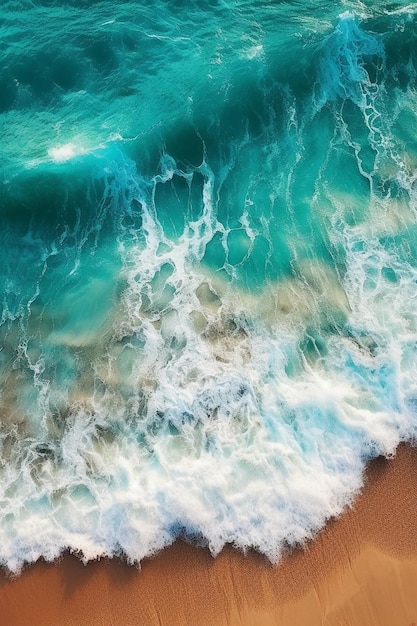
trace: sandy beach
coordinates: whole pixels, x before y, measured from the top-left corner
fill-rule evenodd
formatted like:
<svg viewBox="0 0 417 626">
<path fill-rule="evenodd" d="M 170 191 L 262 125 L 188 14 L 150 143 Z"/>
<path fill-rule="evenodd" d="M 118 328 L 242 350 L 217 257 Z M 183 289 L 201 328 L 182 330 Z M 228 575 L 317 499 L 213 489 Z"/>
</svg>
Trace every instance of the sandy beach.
<svg viewBox="0 0 417 626">
<path fill-rule="evenodd" d="M 10 626 L 41 625 L 144 625 L 173 626 L 185 624 L 192 626 L 319 626 L 415 626 L 417 622 L 417 449 L 402 444 L 393 460 L 377 459 L 368 467 L 365 488 L 352 507 L 336 520 L 331 520 L 320 534 L 304 548 L 291 553 L 275 568 L 257 553 L 244 555 L 229 547 L 214 560 L 208 551 L 178 542 L 155 557 L 142 563 L 141 571 L 117 561 L 91 563 L 86 567 L 73 556 L 66 556 L 57 564 L 38 563 L 27 569 L 18 579 L 10 580 L 2 573 L 0 585 L 0 623 Z"/>
</svg>

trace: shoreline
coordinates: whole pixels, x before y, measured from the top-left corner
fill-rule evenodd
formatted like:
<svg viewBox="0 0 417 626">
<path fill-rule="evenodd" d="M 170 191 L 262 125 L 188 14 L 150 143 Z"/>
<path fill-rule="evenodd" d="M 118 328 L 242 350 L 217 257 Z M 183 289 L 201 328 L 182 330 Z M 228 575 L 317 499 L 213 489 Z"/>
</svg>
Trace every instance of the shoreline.
<svg viewBox="0 0 417 626">
<path fill-rule="evenodd" d="M 3 571 L 0 575 L 0 615 L 8 626 L 21 626 L 37 623 L 47 626 L 84 624 L 93 626 L 97 624 L 154 626 L 320 626 L 364 626 L 415 626 L 417 621 L 417 449 L 401 443 L 394 458 L 388 460 L 380 457 L 371 462 L 366 471 L 364 488 L 353 504 L 339 518 L 330 520 L 319 534 L 304 547 L 293 551 L 274 567 L 263 556 L 251 550 L 246 556 L 229 545 L 214 560 L 208 550 L 178 541 L 155 556 L 142 562 L 141 571 L 118 560 L 103 560 L 83 565 L 75 556 L 65 555 L 56 563 L 38 562 L 24 570 L 18 578 L 9 579 Z"/>
</svg>

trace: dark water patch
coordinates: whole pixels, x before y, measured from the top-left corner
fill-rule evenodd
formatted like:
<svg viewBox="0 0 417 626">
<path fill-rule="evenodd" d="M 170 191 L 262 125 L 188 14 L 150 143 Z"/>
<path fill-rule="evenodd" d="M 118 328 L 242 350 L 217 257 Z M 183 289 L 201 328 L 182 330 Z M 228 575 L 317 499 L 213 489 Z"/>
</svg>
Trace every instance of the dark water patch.
<svg viewBox="0 0 417 626">
<path fill-rule="evenodd" d="M 13 74 L 14 79 L 21 85 L 29 89 L 34 98 L 40 99 L 43 103 L 48 104 L 53 96 L 59 95 L 61 91 L 66 91 L 83 88 L 87 71 L 84 63 L 77 50 L 55 48 L 47 52 L 43 51 L 20 57 L 19 61 L 8 70 Z"/>
<path fill-rule="evenodd" d="M 101 34 L 92 38 L 88 38 L 85 42 L 85 53 L 91 60 L 97 70 L 106 74 L 114 70 L 118 66 L 119 62 L 118 54 L 113 43 L 111 34 Z"/>
<path fill-rule="evenodd" d="M 185 227 L 187 214 L 187 209 L 189 202 L 189 188 L 186 180 L 182 177 L 174 175 L 172 179 L 166 182 L 161 182 L 156 185 L 154 199 L 159 219 L 163 222 L 165 233 L 176 240 L 183 232 Z"/>
<path fill-rule="evenodd" d="M 186 171 L 191 168 L 196 168 L 202 164 L 204 158 L 205 150 L 204 142 L 197 129 L 190 124 L 184 124 L 182 129 L 177 127 L 168 132 L 164 138 L 164 147 L 167 153 L 171 155 L 177 163 L 179 168 Z"/>
<path fill-rule="evenodd" d="M 62 172 L 41 172 L 34 170 L 14 179 L 7 185 L 3 186 L 0 197 L 1 207 L 0 220 L 4 225 L 9 224 L 22 233 L 30 231 L 33 235 L 39 234 L 55 239 L 65 233 L 78 231 L 84 225 L 100 215 L 100 206 L 104 193 L 104 182 L 89 179 L 88 173 L 72 176 L 62 176 Z M 97 222 L 96 226 L 101 228 L 102 224 Z"/>
</svg>

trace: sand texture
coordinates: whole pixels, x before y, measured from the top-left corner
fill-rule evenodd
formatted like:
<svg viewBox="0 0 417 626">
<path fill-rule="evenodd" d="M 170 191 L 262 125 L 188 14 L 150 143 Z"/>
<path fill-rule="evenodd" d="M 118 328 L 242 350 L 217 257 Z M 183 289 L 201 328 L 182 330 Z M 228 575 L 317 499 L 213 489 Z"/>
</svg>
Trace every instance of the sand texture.
<svg viewBox="0 0 417 626">
<path fill-rule="evenodd" d="M 215 560 L 207 551 L 179 542 L 143 564 L 141 572 L 116 561 L 91 563 L 85 567 L 74 556 L 67 556 L 58 564 L 37 563 L 13 581 L 2 575 L 0 582 L 0 623 L 8 626 L 41 625 L 79 625 L 235 626 L 417 626 L 417 450 L 402 444 L 394 460 L 376 459 L 368 469 L 365 488 L 352 507 L 336 520 L 332 520 L 313 542 L 291 554 L 275 568 L 254 552 L 245 556 L 229 547 Z"/>
</svg>

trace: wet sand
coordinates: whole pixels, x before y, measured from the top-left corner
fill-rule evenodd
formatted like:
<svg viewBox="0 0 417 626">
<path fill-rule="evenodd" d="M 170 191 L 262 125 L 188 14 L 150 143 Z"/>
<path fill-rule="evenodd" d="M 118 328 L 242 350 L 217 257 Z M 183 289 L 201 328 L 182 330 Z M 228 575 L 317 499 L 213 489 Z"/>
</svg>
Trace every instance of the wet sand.
<svg viewBox="0 0 417 626">
<path fill-rule="evenodd" d="M 152 559 L 143 562 L 141 571 L 116 561 L 102 561 L 83 566 L 74 556 L 65 556 L 58 564 L 36 563 L 15 580 L 0 576 L 0 623 L 9 626 L 41 625 L 46 626 L 82 625 L 231 626 L 417 626 L 417 449 L 402 444 L 393 460 L 376 459 L 367 471 L 365 488 L 352 507 L 338 519 L 330 521 L 313 542 L 287 556 L 278 566 L 272 566 L 261 556 L 252 552 L 245 556 L 228 546 L 215 560 L 206 550 L 196 548 L 179 541 Z"/>
</svg>

